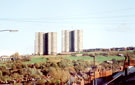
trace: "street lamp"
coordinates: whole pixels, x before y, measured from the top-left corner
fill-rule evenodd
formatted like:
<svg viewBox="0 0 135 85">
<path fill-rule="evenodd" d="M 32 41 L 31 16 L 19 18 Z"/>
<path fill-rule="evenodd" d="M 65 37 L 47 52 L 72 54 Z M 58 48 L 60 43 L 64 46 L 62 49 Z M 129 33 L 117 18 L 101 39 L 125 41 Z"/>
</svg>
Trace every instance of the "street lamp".
<svg viewBox="0 0 135 85">
<path fill-rule="evenodd" d="M 13 32 L 18 32 L 18 30 L 0 30 L 0 32 L 6 32 L 4 31 Z"/>
</svg>

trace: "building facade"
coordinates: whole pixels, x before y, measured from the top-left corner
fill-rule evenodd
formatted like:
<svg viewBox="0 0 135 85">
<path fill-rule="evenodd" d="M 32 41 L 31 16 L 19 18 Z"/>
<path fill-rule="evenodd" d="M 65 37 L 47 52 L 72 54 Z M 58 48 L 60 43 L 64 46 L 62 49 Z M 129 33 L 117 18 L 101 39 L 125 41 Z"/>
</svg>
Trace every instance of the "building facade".
<svg viewBox="0 0 135 85">
<path fill-rule="evenodd" d="M 35 54 L 39 55 L 43 55 L 44 53 L 44 45 L 43 47 L 44 43 L 44 34 L 46 33 L 42 32 L 36 32 L 35 35 Z"/>
<path fill-rule="evenodd" d="M 69 38 L 70 40 L 69 35 L 70 31 L 68 30 L 62 30 L 62 52 L 69 52 L 70 48 L 70 46 L 69 48 L 70 43 L 69 40 L 70 42 Z"/>
<path fill-rule="evenodd" d="M 48 54 L 52 54 L 56 55 L 57 53 L 57 33 L 55 32 L 49 32 L 48 35 L 48 46 L 47 44 L 48 48 Z"/>
<path fill-rule="evenodd" d="M 74 51 L 77 52 L 81 52 L 83 48 L 83 31 L 81 30 L 75 30 L 74 33 Z"/>
<path fill-rule="evenodd" d="M 71 30 L 73 31 L 67 30 L 62 30 L 62 50 L 63 54 L 65 52 L 81 52 L 83 48 L 83 31 L 81 30 Z"/>
<path fill-rule="evenodd" d="M 35 35 L 35 54 L 38 55 L 53 55 L 57 54 L 57 33 L 55 32 L 50 32 L 46 33 L 42 32 L 36 32 Z"/>
</svg>

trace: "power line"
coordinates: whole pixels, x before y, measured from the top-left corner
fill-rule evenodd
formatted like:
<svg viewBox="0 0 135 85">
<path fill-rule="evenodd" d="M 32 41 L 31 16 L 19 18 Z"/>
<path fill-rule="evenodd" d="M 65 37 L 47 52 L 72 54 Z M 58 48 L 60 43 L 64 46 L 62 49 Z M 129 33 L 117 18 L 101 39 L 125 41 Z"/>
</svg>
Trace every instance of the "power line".
<svg viewBox="0 0 135 85">
<path fill-rule="evenodd" d="M 79 20 L 93 19 L 105 19 L 118 18 L 124 18 L 131 17 L 135 17 L 135 14 L 131 15 L 126 15 L 112 16 L 98 17 L 91 17 L 87 16 L 86 18 L 86 16 L 76 17 L 63 17 L 59 18 L 59 16 L 57 19 L 55 18 L 53 19 L 53 17 L 43 18 L 35 19 L 37 18 L 29 18 L 31 19 L 27 18 L 22 19 L 20 18 L 21 19 L 17 18 L 19 19 L 15 18 L 17 19 L 9 18 L 0 18 L 1 21 L 16 21 L 29 22 L 38 22 L 42 21 L 40 22 L 47 20 L 69 20 L 71 19 L 76 20 L 81 19 Z"/>
<path fill-rule="evenodd" d="M 106 13 L 110 13 L 117 12 L 122 12 L 131 10 L 135 10 L 135 8 L 123 8 L 125 9 L 120 9 L 112 10 L 104 11 L 92 13 L 89 14 L 99 14 L 104 13 L 102 14 Z"/>
<path fill-rule="evenodd" d="M 133 15 L 125 15 L 111 16 L 78 16 L 64 17 L 65 16 L 62 17 L 58 16 L 60 17 L 56 16 L 58 17 L 53 17 L 39 18 L 0 18 L 0 21 L 8 21 L 23 22 L 27 22 L 36 23 L 34 22 L 43 23 L 58 23 L 59 21 L 64 22 L 70 22 L 71 20 L 75 21 L 73 20 L 83 20 L 98 19 L 115 19 L 124 18 L 122 19 L 126 18 L 135 17 L 135 14 L 131 14 Z M 97 14 L 108 13 L 115 12 L 119 11 L 119 12 L 123 11 L 134 10 L 135 8 L 125 8 L 127 9 L 122 9 L 107 11 L 105 11 L 94 13 L 91 14 L 96 14 L 99 13 Z"/>
</svg>

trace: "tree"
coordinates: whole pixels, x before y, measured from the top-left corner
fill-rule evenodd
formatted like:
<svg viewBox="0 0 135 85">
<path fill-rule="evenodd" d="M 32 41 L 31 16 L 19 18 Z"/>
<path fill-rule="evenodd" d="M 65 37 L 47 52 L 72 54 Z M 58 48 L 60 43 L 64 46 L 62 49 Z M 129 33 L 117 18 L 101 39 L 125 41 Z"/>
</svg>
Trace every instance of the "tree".
<svg viewBox="0 0 135 85">
<path fill-rule="evenodd" d="M 11 55 L 13 57 L 18 57 L 19 55 L 19 53 L 17 52 Z"/>
<path fill-rule="evenodd" d="M 46 81 L 47 80 L 42 79 L 37 81 L 36 85 L 45 85 Z"/>
<path fill-rule="evenodd" d="M 55 81 L 59 80 L 63 80 L 61 81 L 65 82 L 69 79 L 70 75 L 69 72 L 57 67 L 58 68 L 50 67 L 49 71 L 49 75 L 53 77 L 55 80 Z"/>
<path fill-rule="evenodd" d="M 9 57 L 17 58 L 15 59 L 20 59 L 19 53 L 17 52 L 13 54 Z"/>
</svg>

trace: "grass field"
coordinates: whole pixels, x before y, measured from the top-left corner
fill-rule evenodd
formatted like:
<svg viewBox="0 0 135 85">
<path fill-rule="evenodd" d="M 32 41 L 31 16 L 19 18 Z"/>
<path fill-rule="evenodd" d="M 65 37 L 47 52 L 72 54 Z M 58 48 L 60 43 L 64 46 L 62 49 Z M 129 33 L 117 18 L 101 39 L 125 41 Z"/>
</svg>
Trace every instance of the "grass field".
<svg viewBox="0 0 135 85">
<path fill-rule="evenodd" d="M 112 56 L 107 57 L 103 56 L 96 56 L 95 61 L 99 63 L 103 63 L 101 62 L 114 59 L 119 60 L 124 60 L 124 57 Z M 63 59 L 76 60 L 80 60 L 89 61 L 93 61 L 93 58 L 88 56 L 67 56 L 65 57 L 64 55 Z M 47 58 L 49 57 L 37 56 L 36 57 L 32 57 L 31 60 L 32 61 L 24 62 L 26 64 L 31 64 L 35 63 L 46 62 L 46 58 Z"/>
<path fill-rule="evenodd" d="M 96 62 L 100 62 L 101 64 L 101 62 L 114 59 L 119 60 L 124 60 L 124 57 L 112 56 L 107 57 L 103 56 L 96 56 L 95 60 Z M 72 56 L 68 57 L 64 57 L 65 59 L 76 60 L 80 60 L 89 61 L 93 61 L 93 58 L 88 56 L 78 56 L 80 57 L 75 56 Z"/>
<path fill-rule="evenodd" d="M 32 61 L 24 62 L 26 64 L 31 64 L 43 62 L 46 62 L 46 58 L 40 57 L 32 57 L 31 60 Z"/>
</svg>

